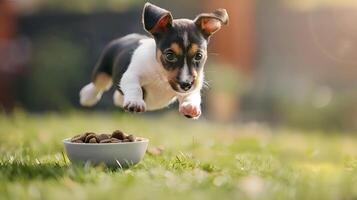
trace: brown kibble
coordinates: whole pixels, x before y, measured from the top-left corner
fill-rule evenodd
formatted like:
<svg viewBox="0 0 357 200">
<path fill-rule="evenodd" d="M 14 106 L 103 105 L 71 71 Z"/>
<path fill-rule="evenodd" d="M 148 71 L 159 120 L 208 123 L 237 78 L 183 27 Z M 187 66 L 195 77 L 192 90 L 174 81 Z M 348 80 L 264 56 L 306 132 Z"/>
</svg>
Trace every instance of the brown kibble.
<svg viewBox="0 0 357 200">
<path fill-rule="evenodd" d="M 89 135 L 93 135 L 91 134 L 95 135 L 95 133 L 93 132 L 87 132 L 82 135 L 86 137 Z"/>
<path fill-rule="evenodd" d="M 110 136 L 107 134 L 101 134 L 97 136 L 98 140 L 100 141 L 108 139 L 110 139 Z"/>
<path fill-rule="evenodd" d="M 135 137 L 135 136 L 131 134 L 132 135 L 127 136 L 126 139 L 127 139 L 131 142 L 134 142 L 136 138 Z"/>
<path fill-rule="evenodd" d="M 84 142 L 86 137 L 86 135 L 81 135 L 78 139 Z"/>
<path fill-rule="evenodd" d="M 81 135 L 77 135 L 71 138 L 71 142 L 73 142 L 77 140 L 81 137 Z"/>
<path fill-rule="evenodd" d="M 115 138 L 121 140 L 125 139 L 126 135 L 121 131 L 119 130 L 117 130 L 112 133 L 112 138 Z"/>
<path fill-rule="evenodd" d="M 99 141 L 96 135 L 94 134 L 91 134 L 87 135 L 85 139 L 85 143 L 89 143 L 90 139 L 95 138 L 95 139 L 98 143 Z"/>
<path fill-rule="evenodd" d="M 76 140 L 80 140 L 84 142 L 86 137 L 86 135 L 84 134 L 80 135 L 77 135 L 71 138 L 71 142 L 72 142 Z"/>
<path fill-rule="evenodd" d="M 116 143 L 127 142 L 142 141 L 143 139 L 144 138 L 136 137 L 133 135 L 132 134 L 128 135 L 119 130 L 115 130 L 112 134 L 96 134 L 92 132 L 87 132 L 83 134 L 79 135 L 77 135 L 71 138 L 70 141 L 74 143 Z"/>
<path fill-rule="evenodd" d="M 97 139 L 94 137 L 90 139 L 89 142 L 90 143 L 97 143 Z"/>
<path fill-rule="evenodd" d="M 91 138 L 95 136 L 92 134 L 90 134 L 86 136 L 84 142 L 87 143 L 88 143 Z"/>
<path fill-rule="evenodd" d="M 111 143 L 120 143 L 122 141 L 116 138 L 111 138 Z"/>
<path fill-rule="evenodd" d="M 110 138 L 108 139 L 100 140 L 99 144 L 100 143 L 111 143 L 112 140 Z"/>
</svg>

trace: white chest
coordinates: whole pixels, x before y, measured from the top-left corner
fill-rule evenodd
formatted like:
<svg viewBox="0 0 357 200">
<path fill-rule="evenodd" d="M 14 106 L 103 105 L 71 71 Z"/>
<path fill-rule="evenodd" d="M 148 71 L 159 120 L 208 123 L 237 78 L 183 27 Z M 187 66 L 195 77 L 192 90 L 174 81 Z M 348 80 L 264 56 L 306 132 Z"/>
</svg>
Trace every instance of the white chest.
<svg viewBox="0 0 357 200">
<path fill-rule="evenodd" d="M 167 81 L 165 81 L 165 77 L 162 73 L 162 66 L 157 62 L 156 57 L 156 45 L 154 39 L 143 39 L 140 46 L 135 50 L 132 57 L 131 62 L 127 70 L 124 74 L 120 83 L 120 87 L 130 89 L 134 86 L 138 84 L 143 88 L 143 95 L 146 106 L 146 110 L 154 110 L 162 108 L 167 106 L 175 100 L 175 93 Z M 120 95 L 116 95 L 119 97 L 115 101 L 117 105 L 122 105 L 123 101 L 122 102 L 123 97 Z M 124 81 L 125 77 L 129 77 L 131 78 Z M 136 84 L 135 80 L 140 81 Z"/>
<path fill-rule="evenodd" d="M 144 90 L 144 97 L 147 108 L 147 110 L 154 110 L 166 107 L 176 99 L 175 94 L 168 83 L 162 80 L 158 79 L 156 79 L 156 80 L 143 86 Z"/>
</svg>

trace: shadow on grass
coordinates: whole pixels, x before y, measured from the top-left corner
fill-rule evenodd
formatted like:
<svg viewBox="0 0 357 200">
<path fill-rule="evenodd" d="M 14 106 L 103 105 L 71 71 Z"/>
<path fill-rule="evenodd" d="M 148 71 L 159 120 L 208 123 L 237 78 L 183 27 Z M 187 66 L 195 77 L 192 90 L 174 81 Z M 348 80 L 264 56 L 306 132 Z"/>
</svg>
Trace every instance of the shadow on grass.
<svg viewBox="0 0 357 200">
<path fill-rule="evenodd" d="M 67 166 L 63 166 L 56 164 L 45 164 L 47 163 L 41 164 L 35 164 L 13 163 L 1 163 L 0 166 L 0 179 L 5 180 L 13 181 L 16 180 L 25 180 L 38 179 L 42 180 L 51 179 L 56 179 L 60 178 L 64 176 L 69 167 Z"/>
<path fill-rule="evenodd" d="M 0 163 L 0 180 L 17 181 L 42 180 L 56 180 L 60 179 L 64 177 L 68 177 L 77 182 L 91 182 L 95 181 L 97 176 L 99 172 L 109 173 L 113 173 L 122 172 L 123 170 L 117 167 L 109 167 L 102 165 L 92 165 L 89 163 L 82 165 L 78 164 L 74 164 L 64 165 L 56 163 L 41 163 L 37 164 L 31 163 L 28 164 L 19 162 L 9 163 Z"/>
</svg>

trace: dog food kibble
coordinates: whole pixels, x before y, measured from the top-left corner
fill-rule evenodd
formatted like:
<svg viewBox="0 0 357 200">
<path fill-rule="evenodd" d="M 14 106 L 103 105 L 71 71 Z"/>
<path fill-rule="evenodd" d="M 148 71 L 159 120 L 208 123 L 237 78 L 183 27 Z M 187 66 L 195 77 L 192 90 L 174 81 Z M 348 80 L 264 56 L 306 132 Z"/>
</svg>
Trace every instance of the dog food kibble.
<svg viewBox="0 0 357 200">
<path fill-rule="evenodd" d="M 92 134 L 90 134 L 86 136 L 84 141 L 85 143 L 89 143 L 89 142 L 93 137 L 96 141 L 96 136 L 93 132 Z"/>
<path fill-rule="evenodd" d="M 131 135 L 127 136 L 126 140 L 127 139 L 131 142 L 135 141 L 135 136 Z"/>
<path fill-rule="evenodd" d="M 97 143 L 96 137 L 95 139 L 94 137 L 90 139 L 89 142 L 90 143 Z"/>
<path fill-rule="evenodd" d="M 100 136 L 99 134 L 97 138 L 100 140 L 98 141 L 101 141 L 106 139 L 110 139 L 111 136 L 107 134 L 100 134 Z"/>
<path fill-rule="evenodd" d="M 122 141 L 116 138 L 111 138 L 111 143 L 120 143 Z"/>
<path fill-rule="evenodd" d="M 100 140 L 100 143 L 111 143 L 111 139 L 102 139 L 104 140 Z"/>
<path fill-rule="evenodd" d="M 121 131 L 119 130 L 117 130 L 113 132 L 111 136 L 114 138 L 116 138 L 120 140 L 123 140 L 127 137 L 126 134 L 125 134 Z"/>
<path fill-rule="evenodd" d="M 77 135 L 72 138 L 71 139 L 70 141 L 74 143 L 121 143 L 130 142 L 141 141 L 141 139 L 139 138 L 137 138 L 133 135 L 132 134 L 128 135 L 119 130 L 117 130 L 112 133 L 113 134 L 97 134 L 92 132 L 88 132 L 81 135 Z"/>
<path fill-rule="evenodd" d="M 78 141 L 82 141 L 83 144 L 83 140 L 84 141 L 86 136 L 84 135 L 78 135 L 74 136 L 71 140 L 71 142 L 73 142 L 77 141 L 77 143 L 81 143 Z"/>
</svg>

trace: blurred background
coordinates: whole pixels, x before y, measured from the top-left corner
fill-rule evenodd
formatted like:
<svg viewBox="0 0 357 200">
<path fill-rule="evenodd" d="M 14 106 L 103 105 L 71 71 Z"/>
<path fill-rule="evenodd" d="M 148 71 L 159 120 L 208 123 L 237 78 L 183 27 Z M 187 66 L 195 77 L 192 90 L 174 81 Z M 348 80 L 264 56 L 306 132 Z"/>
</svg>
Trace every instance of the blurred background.
<svg viewBox="0 0 357 200">
<path fill-rule="evenodd" d="M 204 100 L 204 118 L 214 121 L 235 123 L 258 122 L 310 129 L 343 130 L 357 130 L 357 0 L 228 0 L 174 1 L 154 0 L 150 2 L 172 11 L 174 18 L 193 18 L 201 12 L 209 12 L 219 7 L 226 8 L 230 16 L 230 23 L 212 37 L 206 69 L 207 80 L 210 86 L 203 92 Z M 112 104 L 112 92 L 107 93 L 98 105 L 90 109 L 80 108 L 78 101 L 78 93 L 81 87 L 90 81 L 91 71 L 104 46 L 111 40 L 133 32 L 144 33 L 141 22 L 141 11 L 145 1 L 139 0 L 0 0 L 0 108 L 1 112 L 10 114 L 19 110 L 36 113 L 51 112 L 62 112 L 70 110 L 93 110 L 122 112 Z M 151 114 L 171 111 L 165 110 Z M 170 106 L 177 112 L 176 106 Z"/>
</svg>

